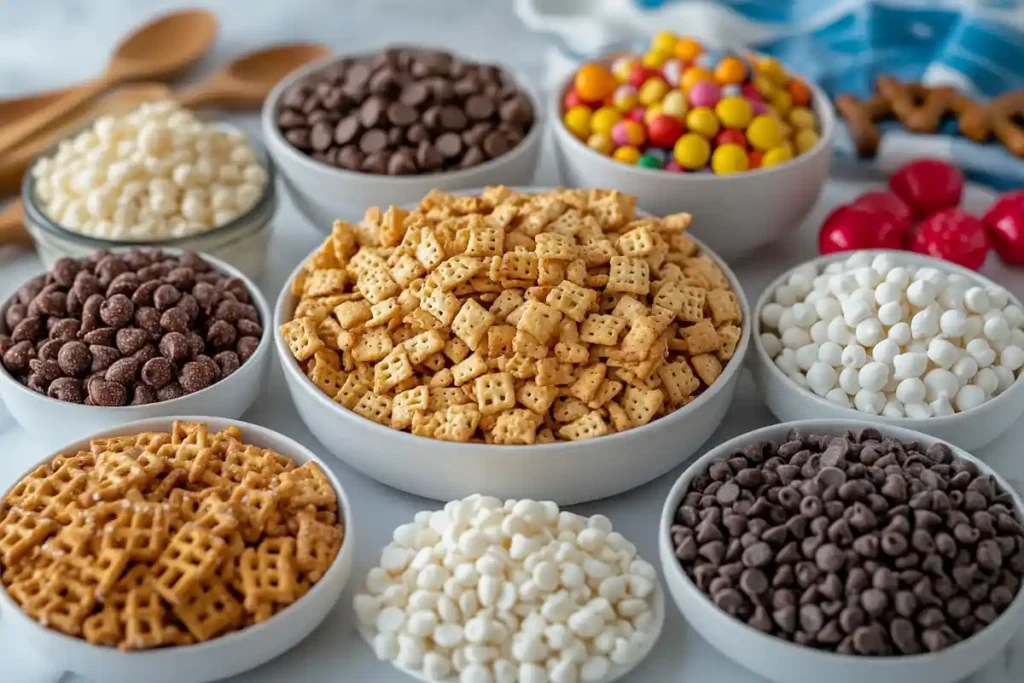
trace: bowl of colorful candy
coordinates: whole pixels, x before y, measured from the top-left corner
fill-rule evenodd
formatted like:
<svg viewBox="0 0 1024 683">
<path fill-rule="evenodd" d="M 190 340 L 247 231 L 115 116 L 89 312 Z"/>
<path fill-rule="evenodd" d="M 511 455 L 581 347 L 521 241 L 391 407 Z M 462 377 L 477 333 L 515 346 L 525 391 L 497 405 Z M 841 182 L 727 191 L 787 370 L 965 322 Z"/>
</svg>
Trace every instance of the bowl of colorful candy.
<svg viewBox="0 0 1024 683">
<path fill-rule="evenodd" d="M 638 197 L 639 206 L 660 216 L 685 209 L 695 216 L 700 239 L 726 258 L 748 253 L 796 229 L 815 202 L 829 172 L 835 124 L 834 110 L 822 90 L 786 69 L 774 58 L 753 54 L 719 54 L 706 51 L 696 40 L 659 32 L 646 54 L 618 53 L 580 67 L 564 84 L 549 106 L 560 166 L 570 187 L 614 187 Z"/>
</svg>

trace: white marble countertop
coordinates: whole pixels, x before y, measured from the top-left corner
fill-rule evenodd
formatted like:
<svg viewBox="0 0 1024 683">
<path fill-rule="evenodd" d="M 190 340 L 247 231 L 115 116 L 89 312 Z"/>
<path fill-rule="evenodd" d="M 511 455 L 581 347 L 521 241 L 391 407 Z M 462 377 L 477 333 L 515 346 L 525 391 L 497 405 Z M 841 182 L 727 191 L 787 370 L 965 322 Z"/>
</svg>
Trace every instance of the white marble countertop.
<svg viewBox="0 0 1024 683">
<path fill-rule="evenodd" d="M 521 28 L 507 3 L 484 0 L 383 0 L 341 3 L 330 0 L 206 0 L 203 4 L 221 14 L 221 37 L 211 55 L 194 73 L 201 76 L 232 56 L 275 41 L 320 40 L 346 52 L 397 41 L 441 44 L 477 58 L 502 62 L 537 80 L 544 65 L 544 41 Z M 392 528 L 409 520 L 417 510 L 439 505 L 386 488 L 327 456 L 289 403 L 279 367 L 273 367 L 264 396 L 242 419 L 280 430 L 325 456 L 345 485 L 353 504 L 356 559 L 352 583 L 331 615 L 307 640 L 277 660 L 233 680 L 257 683 L 284 681 L 343 683 L 371 680 L 392 683 L 410 680 L 377 661 L 357 635 L 350 606 L 353 590 L 389 539 Z M 69 0 L 38 2 L 6 2 L 0 30 L 4 59 L 0 61 L 0 98 L 72 83 L 101 72 L 108 49 L 128 27 L 178 4 L 167 0 L 92 0 L 88 4 Z M 761 680 L 735 665 L 708 646 L 669 603 L 665 631 L 650 657 L 625 680 L 639 682 L 756 683 Z M 831 181 L 810 219 L 788 240 L 733 266 L 751 300 L 781 271 L 815 254 L 814 231 L 828 209 L 866 187 L 864 179 Z M 637 543 L 641 555 L 657 564 L 656 530 L 663 499 L 683 467 L 657 480 L 620 496 L 572 508 L 582 514 L 608 514 L 618 530 Z M 275 297 L 291 268 L 317 244 L 321 235 L 284 199 L 276 219 L 267 274 L 259 283 L 267 297 Z M 27 434 L 0 408 L 0 491 L 4 490 L 30 465 L 55 446 L 45 435 Z M 52 670 L 43 657 L 21 646 L 0 618 L 0 680 L 21 683 L 82 682 L 81 678 Z M 757 395 L 746 372 L 728 416 L 707 446 L 775 421 Z M 978 454 L 1024 490 L 1024 462 L 1018 445 L 1024 438 L 1023 423 Z M 1013 683 L 1024 679 L 1024 632 L 1013 640 L 1005 653 L 969 679 L 971 683 Z M 33 254 L 0 247 L 0 301 L 42 267 Z M 983 272 L 1024 297 L 1024 272 L 1005 269 L 992 257 Z M 554 185 L 559 180 L 550 149 L 546 149 L 535 184 Z M 969 208 L 983 207 L 991 198 L 985 191 L 972 191 L 968 197 Z M 241 116 L 234 120 L 248 131 L 257 131 L 256 116 Z"/>
</svg>

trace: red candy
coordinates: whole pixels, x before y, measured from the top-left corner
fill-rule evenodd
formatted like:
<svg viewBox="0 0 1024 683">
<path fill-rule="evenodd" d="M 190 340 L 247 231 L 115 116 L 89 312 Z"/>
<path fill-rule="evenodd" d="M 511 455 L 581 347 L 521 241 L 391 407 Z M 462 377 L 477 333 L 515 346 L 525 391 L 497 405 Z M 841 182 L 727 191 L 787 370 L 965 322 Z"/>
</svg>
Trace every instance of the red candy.
<svg viewBox="0 0 1024 683">
<path fill-rule="evenodd" d="M 1002 260 L 1010 265 L 1024 265 L 1024 190 L 1003 194 L 984 216 L 982 220 L 986 226 L 992 246 Z"/>
<path fill-rule="evenodd" d="M 586 105 L 586 102 L 576 93 L 575 88 L 567 92 L 564 98 L 563 103 L 564 111 L 568 111 L 576 106 L 582 105 Z"/>
<path fill-rule="evenodd" d="M 629 111 L 625 116 L 625 118 L 630 119 L 640 124 L 644 124 L 645 109 L 641 107 L 637 107 Z"/>
<path fill-rule="evenodd" d="M 888 215 L 853 206 L 845 205 L 837 208 L 827 217 L 819 233 L 819 253 L 826 254 L 853 250 L 872 249 L 903 249 L 903 233 L 899 225 Z"/>
<path fill-rule="evenodd" d="M 676 142 L 684 131 L 684 123 L 675 117 L 659 114 L 651 119 L 647 126 L 647 132 L 648 140 L 653 146 L 668 149 L 672 149 Z"/>
<path fill-rule="evenodd" d="M 648 68 L 639 63 L 636 63 L 631 66 L 629 74 L 629 80 L 632 85 L 639 90 L 646 80 L 652 76 L 659 75 L 657 71 Z"/>
<path fill-rule="evenodd" d="M 925 218 L 941 210 L 958 206 L 963 192 L 964 180 L 963 174 L 958 168 L 942 161 L 931 159 L 921 159 L 910 162 L 899 169 L 889 179 L 890 189 L 908 204 L 917 218 Z"/>
<path fill-rule="evenodd" d="M 912 251 L 943 259 L 974 270 L 979 269 L 984 262 L 989 249 L 989 243 L 984 223 L 979 219 L 958 208 L 948 208 L 932 215 L 921 223 L 912 236 L 910 246 Z"/>
<path fill-rule="evenodd" d="M 910 230 L 913 224 L 913 216 L 910 208 L 899 196 L 887 191 L 878 190 L 865 193 L 853 201 L 853 206 L 877 213 L 888 215 L 900 228 L 901 232 L 905 233 Z"/>
<path fill-rule="evenodd" d="M 742 131 L 735 129 L 724 129 L 718 133 L 715 139 L 716 146 L 727 144 L 734 144 L 744 148 L 748 147 L 746 137 Z"/>
</svg>

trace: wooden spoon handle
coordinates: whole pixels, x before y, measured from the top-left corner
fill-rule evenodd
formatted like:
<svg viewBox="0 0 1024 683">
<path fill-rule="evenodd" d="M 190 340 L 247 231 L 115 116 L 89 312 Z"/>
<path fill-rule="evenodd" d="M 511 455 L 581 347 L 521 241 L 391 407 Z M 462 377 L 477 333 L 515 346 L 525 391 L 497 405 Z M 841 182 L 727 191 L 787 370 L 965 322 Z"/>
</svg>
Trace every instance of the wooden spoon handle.
<svg viewBox="0 0 1024 683">
<path fill-rule="evenodd" d="M 114 84 L 110 77 L 103 76 L 77 88 L 40 110 L 24 117 L 0 129 L 0 156 L 14 147 L 26 137 L 38 131 L 96 96 Z"/>
<path fill-rule="evenodd" d="M 263 95 L 258 93 L 247 93 L 223 81 L 214 79 L 177 90 L 172 93 L 173 98 L 184 107 L 191 109 L 197 109 L 215 107 L 230 109 L 249 109 L 262 104 Z"/>
<path fill-rule="evenodd" d="M 25 245 L 32 245 L 32 239 L 24 227 L 24 212 L 22 202 L 18 199 L 0 215 L 0 245 L 12 244 Z"/>
</svg>

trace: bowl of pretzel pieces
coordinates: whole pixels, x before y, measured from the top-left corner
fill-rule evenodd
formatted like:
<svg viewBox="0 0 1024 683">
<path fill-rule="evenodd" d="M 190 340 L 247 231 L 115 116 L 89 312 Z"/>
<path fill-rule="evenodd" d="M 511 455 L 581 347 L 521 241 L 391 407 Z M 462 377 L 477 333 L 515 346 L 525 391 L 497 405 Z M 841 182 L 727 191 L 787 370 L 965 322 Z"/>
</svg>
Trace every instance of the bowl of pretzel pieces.
<svg viewBox="0 0 1024 683">
<path fill-rule="evenodd" d="M 433 190 L 413 209 L 371 209 L 359 225 L 337 221 L 332 236 L 293 272 L 276 305 L 275 344 L 290 393 L 301 418 L 331 453 L 381 483 L 425 497 L 447 501 L 479 491 L 506 499 L 528 495 L 568 504 L 614 495 L 648 482 L 686 460 L 719 426 L 732 399 L 749 342 L 749 308 L 736 277 L 720 259 L 687 233 L 689 214 L 655 218 L 637 213 L 633 197 L 611 190 L 545 190 L 493 187 L 460 196 Z"/>
<path fill-rule="evenodd" d="M 313 453 L 287 437 L 255 425 L 216 418 L 159 418 L 132 423 L 82 439 L 44 458 L 5 493 L 0 521 L 0 607 L 27 644 L 61 667 L 91 679 L 115 683 L 197 683 L 236 675 L 278 656 L 305 638 L 326 616 L 338 600 L 352 569 L 351 505 L 336 477 Z"/>
</svg>

